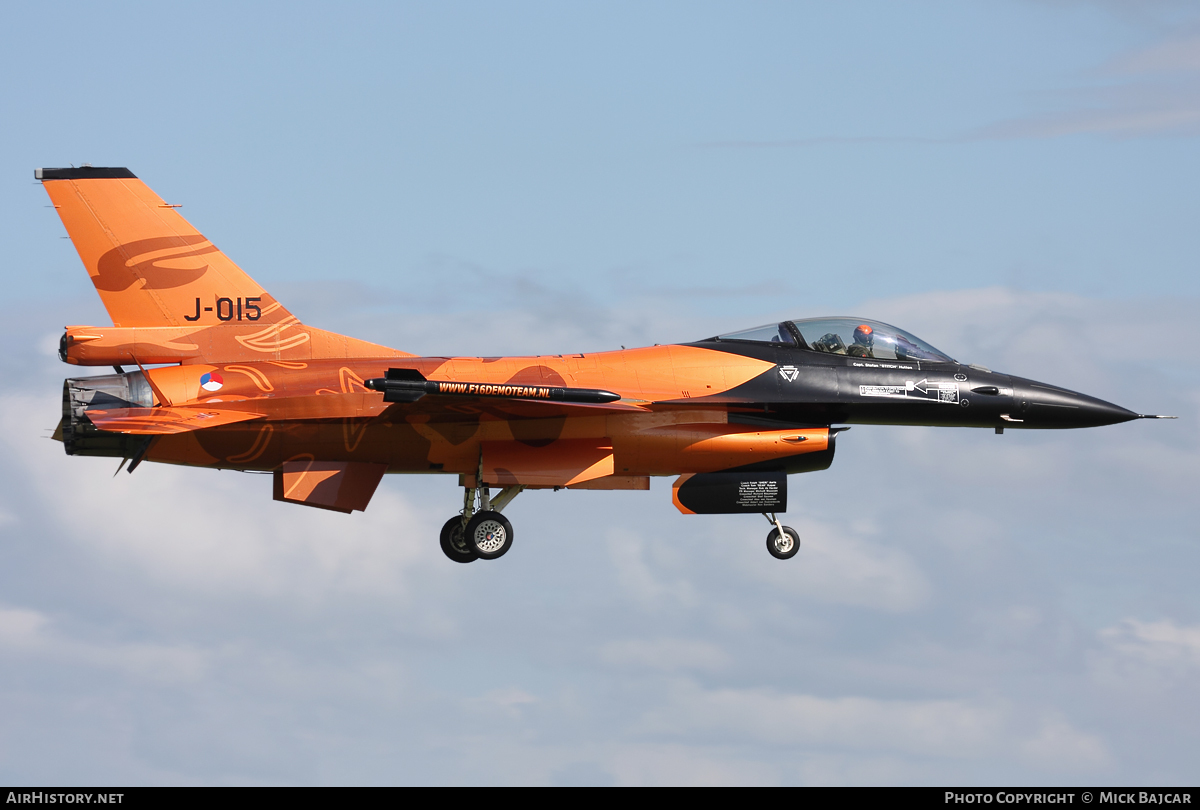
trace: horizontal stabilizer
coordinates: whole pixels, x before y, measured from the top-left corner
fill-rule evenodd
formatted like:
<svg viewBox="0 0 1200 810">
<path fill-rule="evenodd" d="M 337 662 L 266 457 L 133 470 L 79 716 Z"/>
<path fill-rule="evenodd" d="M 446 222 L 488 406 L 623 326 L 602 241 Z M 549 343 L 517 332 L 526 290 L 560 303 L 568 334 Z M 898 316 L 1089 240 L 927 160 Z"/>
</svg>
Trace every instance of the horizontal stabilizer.
<svg viewBox="0 0 1200 810">
<path fill-rule="evenodd" d="M 311 460 L 297 460 L 284 463 L 274 474 L 274 499 L 281 501 L 346 513 L 353 511 L 364 511 L 387 469 L 387 465 L 359 462 L 322 462 Z"/>
<path fill-rule="evenodd" d="M 150 408 L 122 408 L 89 410 L 84 413 L 96 427 L 105 431 L 120 433 L 154 435 L 175 434 L 264 418 L 258 414 L 241 411 L 183 407 L 154 407 Z"/>
</svg>

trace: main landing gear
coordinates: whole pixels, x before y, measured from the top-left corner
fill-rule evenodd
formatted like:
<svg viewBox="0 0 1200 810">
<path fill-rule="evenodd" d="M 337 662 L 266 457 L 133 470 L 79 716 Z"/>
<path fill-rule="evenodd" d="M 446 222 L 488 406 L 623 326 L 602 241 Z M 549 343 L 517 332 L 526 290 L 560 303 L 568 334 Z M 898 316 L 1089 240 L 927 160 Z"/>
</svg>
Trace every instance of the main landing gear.
<svg viewBox="0 0 1200 810">
<path fill-rule="evenodd" d="M 440 532 L 440 545 L 447 557 L 455 562 L 468 563 L 478 559 L 492 560 L 501 557 L 511 548 L 513 537 L 513 526 L 501 513 L 502 509 L 515 498 L 525 487 L 518 485 L 503 488 L 493 500 L 490 495 L 490 488 L 485 485 L 477 487 L 464 487 L 464 507 L 462 513 L 447 521 Z M 476 510 L 476 498 L 478 498 L 478 510 Z"/>
<path fill-rule="evenodd" d="M 763 513 L 767 520 L 774 526 L 768 534 L 766 543 L 769 553 L 777 559 L 790 559 L 799 551 L 800 543 L 799 535 L 793 528 L 782 525 L 775 513 Z"/>
</svg>

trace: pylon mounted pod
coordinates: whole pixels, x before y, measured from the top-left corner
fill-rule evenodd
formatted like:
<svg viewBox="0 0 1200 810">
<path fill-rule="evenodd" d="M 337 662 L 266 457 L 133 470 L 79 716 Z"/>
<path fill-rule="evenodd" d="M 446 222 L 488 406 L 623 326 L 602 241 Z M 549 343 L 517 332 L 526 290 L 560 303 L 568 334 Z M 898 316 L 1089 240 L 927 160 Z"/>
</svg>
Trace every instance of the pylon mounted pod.
<svg viewBox="0 0 1200 810">
<path fill-rule="evenodd" d="M 787 507 L 787 474 L 782 471 L 764 472 L 721 472 L 683 475 L 673 484 L 673 500 L 679 511 L 685 514 L 737 514 L 775 512 L 785 512 Z"/>
</svg>

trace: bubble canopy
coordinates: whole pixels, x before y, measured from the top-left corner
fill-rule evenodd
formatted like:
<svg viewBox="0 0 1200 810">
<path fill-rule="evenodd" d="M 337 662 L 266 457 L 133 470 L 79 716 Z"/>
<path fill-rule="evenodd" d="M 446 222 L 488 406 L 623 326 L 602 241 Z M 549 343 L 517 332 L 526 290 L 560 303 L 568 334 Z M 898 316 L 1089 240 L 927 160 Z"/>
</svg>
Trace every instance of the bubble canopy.
<svg viewBox="0 0 1200 810">
<path fill-rule="evenodd" d="M 881 322 L 865 319 L 838 317 L 787 321 L 717 336 L 715 340 L 767 343 L 796 347 L 822 353 L 887 360 L 914 360 L 953 363 L 953 359 L 924 341 L 901 329 Z"/>
</svg>

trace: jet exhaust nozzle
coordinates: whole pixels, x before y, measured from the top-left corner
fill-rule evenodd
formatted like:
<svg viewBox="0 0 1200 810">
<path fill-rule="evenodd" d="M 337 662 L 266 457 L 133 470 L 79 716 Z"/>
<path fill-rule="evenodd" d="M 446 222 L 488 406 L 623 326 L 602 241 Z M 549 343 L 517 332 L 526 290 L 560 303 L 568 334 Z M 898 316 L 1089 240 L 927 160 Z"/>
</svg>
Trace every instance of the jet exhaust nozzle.
<svg viewBox="0 0 1200 810">
<path fill-rule="evenodd" d="M 61 436 L 66 454 L 123 458 L 133 458 L 141 449 L 145 437 L 103 431 L 96 427 L 86 415 L 86 411 L 125 408 L 153 407 L 153 392 L 141 371 L 127 373 L 70 379 L 64 380 L 63 397 L 63 416 L 61 424 Z"/>
</svg>

